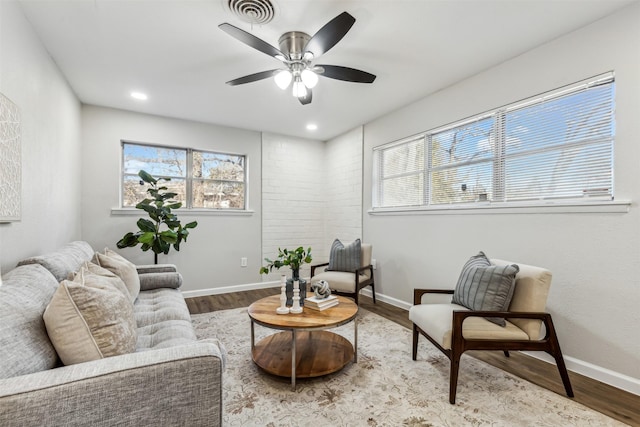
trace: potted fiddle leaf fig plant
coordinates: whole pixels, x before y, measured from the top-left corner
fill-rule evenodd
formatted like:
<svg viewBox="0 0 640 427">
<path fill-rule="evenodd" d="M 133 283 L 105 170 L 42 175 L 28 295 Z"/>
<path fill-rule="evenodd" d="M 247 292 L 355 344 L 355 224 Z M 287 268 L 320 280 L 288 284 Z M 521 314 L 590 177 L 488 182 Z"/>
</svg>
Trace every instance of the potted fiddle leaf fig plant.
<svg viewBox="0 0 640 427">
<path fill-rule="evenodd" d="M 158 264 L 158 253 L 168 254 L 172 246 L 176 251 L 180 251 L 180 244 L 188 239 L 189 231 L 197 226 L 197 220 L 192 222 L 182 225 L 176 214 L 171 210 L 180 208 L 183 203 L 173 200 L 178 194 L 168 191 L 168 187 L 160 185 L 160 181 L 170 181 L 170 178 L 156 178 L 142 169 L 137 175 L 142 179 L 141 184 L 145 183 L 149 186 L 146 191 L 150 197 L 146 198 L 134 207 L 148 213 L 149 219 L 141 218 L 137 221 L 138 231 L 128 233 L 116 243 L 118 248 L 134 247 L 140 244 L 143 251 L 151 249 L 154 253 L 154 263 Z"/>
<path fill-rule="evenodd" d="M 302 246 L 292 250 L 278 248 L 278 256 L 273 260 L 267 258 L 263 259 L 268 263 L 260 268 L 260 274 L 269 274 L 274 268 L 278 269 L 285 266 L 291 268 L 292 273 L 292 277 L 287 279 L 286 284 L 287 304 L 292 305 L 293 287 L 293 282 L 298 280 L 300 289 L 300 300 L 302 306 L 306 295 L 306 280 L 299 277 L 299 273 L 300 267 L 304 264 L 311 263 L 312 259 L 311 250 L 310 246 L 306 251 Z"/>
</svg>

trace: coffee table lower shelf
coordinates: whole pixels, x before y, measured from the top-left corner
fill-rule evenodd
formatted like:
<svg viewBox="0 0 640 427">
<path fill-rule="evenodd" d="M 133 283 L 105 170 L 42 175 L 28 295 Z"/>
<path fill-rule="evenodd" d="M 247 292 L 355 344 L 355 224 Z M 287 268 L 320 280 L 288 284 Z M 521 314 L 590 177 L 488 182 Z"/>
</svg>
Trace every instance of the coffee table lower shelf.
<svg viewBox="0 0 640 427">
<path fill-rule="evenodd" d="M 292 343 L 293 331 L 286 331 L 267 336 L 256 344 L 252 351 L 252 358 L 255 364 L 267 372 L 274 375 L 288 378 L 292 378 L 292 351 L 295 347 L 296 360 L 295 373 L 295 378 L 307 378 L 325 375 L 335 372 L 341 369 L 354 359 L 354 347 L 347 339 L 335 333 L 325 330 L 320 331 L 295 331 L 296 342 L 293 348 Z"/>
</svg>

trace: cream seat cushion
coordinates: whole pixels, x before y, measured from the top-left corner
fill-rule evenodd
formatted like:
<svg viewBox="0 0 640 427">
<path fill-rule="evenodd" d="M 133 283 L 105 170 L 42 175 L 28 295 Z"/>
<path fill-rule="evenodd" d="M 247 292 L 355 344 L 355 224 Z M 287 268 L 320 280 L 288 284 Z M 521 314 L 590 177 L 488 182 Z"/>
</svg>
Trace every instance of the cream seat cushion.
<svg viewBox="0 0 640 427">
<path fill-rule="evenodd" d="M 435 340 L 445 349 L 451 349 L 453 311 L 470 311 L 461 305 L 450 303 L 444 304 L 422 304 L 412 306 L 409 311 L 409 319 L 431 337 Z M 492 339 L 529 340 L 529 336 L 521 329 L 512 323 L 508 321 L 504 327 L 495 324 L 483 318 L 477 317 L 466 318 L 463 324 L 463 337 L 467 339 Z"/>
<path fill-rule="evenodd" d="M 312 279 L 312 282 L 323 280 L 327 281 L 330 285 L 331 289 L 340 292 L 355 292 L 355 277 L 353 272 L 325 271 L 325 272 L 314 275 Z M 359 274 L 359 283 L 369 279 L 369 274 Z"/>
<path fill-rule="evenodd" d="M 48 335 L 62 362 L 66 365 L 74 364 L 134 352 L 136 348 L 137 333 L 133 307 L 128 297 L 107 277 L 94 274 L 83 268 L 73 281 L 64 280 L 59 285 L 44 313 L 43 317 Z"/>
<path fill-rule="evenodd" d="M 105 248 L 104 254 L 96 252 L 92 260 L 94 263 L 112 272 L 121 278 L 130 293 L 130 301 L 133 303 L 138 296 L 140 289 L 140 281 L 135 264 L 134 264 L 110 249 Z"/>
</svg>

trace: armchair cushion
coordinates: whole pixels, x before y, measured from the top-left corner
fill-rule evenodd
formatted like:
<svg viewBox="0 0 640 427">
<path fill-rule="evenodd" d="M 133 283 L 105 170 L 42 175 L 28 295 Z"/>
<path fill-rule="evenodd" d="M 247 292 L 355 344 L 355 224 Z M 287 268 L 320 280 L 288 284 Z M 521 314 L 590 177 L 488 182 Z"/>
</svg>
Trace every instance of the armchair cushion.
<svg viewBox="0 0 640 427">
<path fill-rule="evenodd" d="M 330 255 L 329 264 L 327 270 L 330 271 L 334 271 L 353 272 L 361 267 L 361 240 L 357 239 L 353 242 L 346 246 L 338 239 L 335 239 L 330 250 Z"/>
<path fill-rule="evenodd" d="M 322 280 L 329 282 L 331 289 L 340 292 L 347 292 L 351 293 L 356 292 L 355 285 L 355 272 L 331 271 L 326 271 L 321 273 L 320 273 L 313 276 L 312 281 L 314 282 Z M 364 282 L 370 278 L 368 275 L 360 274 L 359 279 L 360 283 Z"/>
<path fill-rule="evenodd" d="M 472 310 L 485 311 L 507 311 L 513 295 L 516 275 L 519 271 L 519 267 L 514 264 L 498 266 L 492 264 L 483 252 L 479 253 L 471 258 L 464 265 L 453 295 L 452 303 L 463 306 Z M 486 318 L 491 322 L 504 327 L 507 322 L 502 318 Z"/>
<path fill-rule="evenodd" d="M 453 311 L 470 311 L 465 307 L 452 303 L 450 304 L 423 304 L 415 305 L 410 308 L 409 315 L 410 320 L 424 331 L 441 345 L 445 349 L 451 349 L 452 327 Z M 465 339 L 496 339 L 519 340 L 525 341 L 529 340 L 529 336 L 521 329 L 509 321 L 505 322 L 504 328 L 481 317 L 471 317 L 466 319 L 463 324 L 462 332 Z"/>
</svg>

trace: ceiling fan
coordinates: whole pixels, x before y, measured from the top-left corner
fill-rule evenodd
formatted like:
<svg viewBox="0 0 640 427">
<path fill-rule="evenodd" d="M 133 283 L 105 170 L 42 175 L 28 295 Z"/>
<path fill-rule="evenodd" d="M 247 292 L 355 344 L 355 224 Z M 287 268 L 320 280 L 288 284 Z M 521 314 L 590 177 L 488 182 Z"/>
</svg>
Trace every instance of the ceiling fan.
<svg viewBox="0 0 640 427">
<path fill-rule="evenodd" d="M 336 45 L 346 34 L 355 22 L 355 18 L 347 12 L 343 12 L 326 24 L 312 36 L 300 31 L 291 31 L 283 34 L 279 39 L 279 49 L 245 31 L 227 23 L 220 24 L 219 28 L 238 40 L 249 46 L 281 61 L 286 67 L 251 74 L 226 82 L 229 85 L 234 86 L 273 77 L 277 85 L 283 90 L 288 88 L 293 81 L 292 92 L 304 106 L 312 102 L 312 89 L 317 83 L 319 76 L 350 82 L 365 83 L 372 83 L 377 77 L 367 72 L 352 68 L 334 65 L 317 64 L 313 65 L 313 61 Z"/>
</svg>

